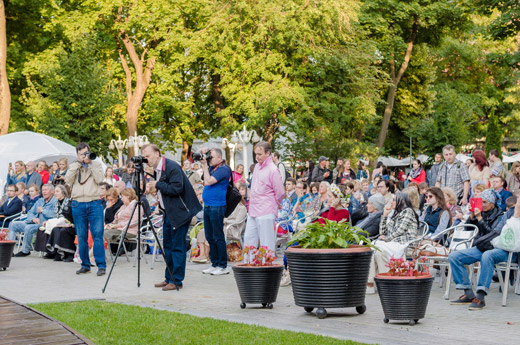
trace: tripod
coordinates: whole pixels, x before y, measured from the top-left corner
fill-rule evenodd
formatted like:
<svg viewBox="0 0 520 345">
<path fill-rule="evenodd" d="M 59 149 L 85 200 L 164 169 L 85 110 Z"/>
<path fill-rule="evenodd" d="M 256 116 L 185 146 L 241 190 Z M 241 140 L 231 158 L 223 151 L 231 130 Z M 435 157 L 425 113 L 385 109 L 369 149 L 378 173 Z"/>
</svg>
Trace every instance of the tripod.
<svg viewBox="0 0 520 345">
<path fill-rule="evenodd" d="M 150 228 L 155 238 L 157 244 L 165 262 L 169 274 L 173 280 L 173 275 L 170 267 L 167 262 L 163 248 L 159 240 L 157 233 L 154 228 L 150 215 L 142 207 L 142 203 L 141 199 L 143 192 L 146 188 L 146 182 L 144 176 L 144 171 L 143 162 L 138 163 L 134 162 L 137 176 L 137 201 L 134 206 L 129 220 L 121 234 L 115 258 L 114 259 L 106 281 L 102 291 L 104 293 L 106 289 L 115 265 L 119 256 L 119 254 L 136 210 L 137 208 L 138 220 L 137 244 L 138 278 L 137 286 L 140 287 L 140 272 L 141 250 L 141 231 L 140 231 L 142 220 L 141 209 L 145 214 L 145 221 Z M 141 181 L 143 181 L 143 190 L 141 190 Z M 153 250 L 157 250 L 156 246 Z M 178 286 L 176 290 L 179 290 Z"/>
</svg>

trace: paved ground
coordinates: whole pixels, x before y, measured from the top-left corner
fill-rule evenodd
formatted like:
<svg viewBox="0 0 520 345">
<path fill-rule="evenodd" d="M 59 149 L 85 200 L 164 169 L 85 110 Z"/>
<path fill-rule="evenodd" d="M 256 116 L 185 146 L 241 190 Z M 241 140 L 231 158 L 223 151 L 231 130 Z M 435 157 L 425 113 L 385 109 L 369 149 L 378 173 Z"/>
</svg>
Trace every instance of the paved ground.
<svg viewBox="0 0 520 345">
<path fill-rule="evenodd" d="M 520 297 L 510 291 L 507 307 L 500 307 L 501 295 L 498 290 L 498 285 L 494 284 L 487 299 L 487 308 L 477 312 L 468 311 L 466 307 L 451 306 L 441 297 L 443 293 L 436 282 L 433 288 L 426 316 L 418 325 L 410 326 L 406 323 L 383 324 L 383 312 L 377 295 L 370 295 L 366 297 L 367 312 L 359 316 L 353 308 L 328 309 L 329 316 L 322 320 L 294 305 L 291 288 L 281 288 L 273 310 L 264 309 L 252 305 L 243 310 L 239 308 L 240 300 L 233 276 L 208 276 L 200 273 L 207 265 L 188 263 L 184 290 L 164 292 L 152 286 L 163 279 L 164 263 L 157 262 L 153 271 L 143 260 L 141 275 L 142 286 L 137 288 L 137 270 L 121 256 L 105 293 L 100 292 L 107 277 L 96 277 L 95 272 L 80 276 L 74 274 L 80 265 L 73 263 L 53 262 L 33 255 L 23 258 L 13 258 L 10 269 L 0 273 L 0 295 L 25 304 L 33 303 L 93 299 L 105 299 L 112 302 L 119 302 L 232 321 L 263 325 L 268 327 L 314 333 L 369 343 L 392 344 L 447 344 L 453 342 L 460 344 L 500 344 L 511 343 L 511 336 L 518 334 L 520 321 L 519 317 Z M 451 298 L 458 297 L 459 293 L 453 290 Z"/>
</svg>

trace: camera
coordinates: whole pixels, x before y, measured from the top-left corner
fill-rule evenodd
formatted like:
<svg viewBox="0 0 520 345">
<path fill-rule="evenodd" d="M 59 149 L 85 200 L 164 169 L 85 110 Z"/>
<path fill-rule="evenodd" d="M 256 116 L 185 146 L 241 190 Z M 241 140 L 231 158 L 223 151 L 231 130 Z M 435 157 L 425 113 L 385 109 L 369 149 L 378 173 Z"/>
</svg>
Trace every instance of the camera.
<svg viewBox="0 0 520 345">
<path fill-rule="evenodd" d="M 91 153 L 90 151 L 86 151 L 84 154 L 85 158 L 89 158 L 88 159 L 93 161 L 94 160 L 98 157 L 97 156 L 95 153 Z"/>
<path fill-rule="evenodd" d="M 142 156 L 140 155 L 139 155 L 131 158 L 131 161 L 136 165 L 143 165 L 144 163 L 148 163 L 148 160 Z"/>
<path fill-rule="evenodd" d="M 199 161 L 203 159 L 204 157 L 208 162 L 212 159 L 211 152 L 212 151 L 208 151 L 208 152 L 204 154 L 202 153 L 196 152 L 192 154 L 192 157 L 194 161 Z"/>
</svg>

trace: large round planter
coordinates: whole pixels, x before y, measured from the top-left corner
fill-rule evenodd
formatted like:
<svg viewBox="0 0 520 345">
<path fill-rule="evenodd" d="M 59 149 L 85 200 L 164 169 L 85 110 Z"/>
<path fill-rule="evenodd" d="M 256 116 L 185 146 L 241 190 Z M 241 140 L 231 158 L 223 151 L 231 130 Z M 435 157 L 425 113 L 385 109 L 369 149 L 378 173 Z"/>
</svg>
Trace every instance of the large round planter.
<svg viewBox="0 0 520 345">
<path fill-rule="evenodd" d="M 255 303 L 262 304 L 263 307 L 267 307 L 271 309 L 273 307 L 272 303 L 276 301 L 284 268 L 282 265 L 262 266 L 248 266 L 244 264 L 239 264 L 232 267 L 242 303 L 241 302 L 240 308 L 245 308 L 247 303 Z"/>
<path fill-rule="evenodd" d="M 434 279 L 430 274 L 416 277 L 391 276 L 386 273 L 375 275 L 375 281 L 385 316 L 384 322 L 387 323 L 391 320 L 408 320 L 410 325 L 414 325 L 418 320 L 424 318 L 427 307 L 432 286 Z"/>
<path fill-rule="evenodd" d="M 333 308 L 356 307 L 357 312 L 361 314 L 365 312 L 365 294 L 372 254 L 372 250 L 368 247 L 355 246 L 345 249 L 307 249 L 290 247 L 286 252 L 295 304 L 304 308 L 306 312 L 310 312 L 317 307 L 316 315 L 320 318 L 324 318 L 328 315 L 325 308 Z"/>
<path fill-rule="evenodd" d="M 0 241 L 0 269 L 5 270 L 9 267 L 16 243 L 15 241 L 6 240 L 4 241 Z"/>
</svg>

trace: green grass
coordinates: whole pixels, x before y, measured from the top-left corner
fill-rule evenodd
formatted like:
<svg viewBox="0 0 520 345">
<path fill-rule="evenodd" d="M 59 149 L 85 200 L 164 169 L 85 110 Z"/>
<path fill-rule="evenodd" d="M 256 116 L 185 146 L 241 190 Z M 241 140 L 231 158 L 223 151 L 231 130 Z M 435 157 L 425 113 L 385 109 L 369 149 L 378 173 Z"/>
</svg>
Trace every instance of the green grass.
<svg viewBox="0 0 520 345">
<path fill-rule="evenodd" d="M 299 344 L 360 344 L 355 342 L 340 340 L 333 338 L 298 332 L 276 330 L 264 327 L 198 317 L 150 308 L 111 303 L 91 300 L 78 302 L 37 304 L 32 307 L 68 325 L 90 339 L 96 344 L 101 345 L 126 344 L 220 344 Z"/>
</svg>

